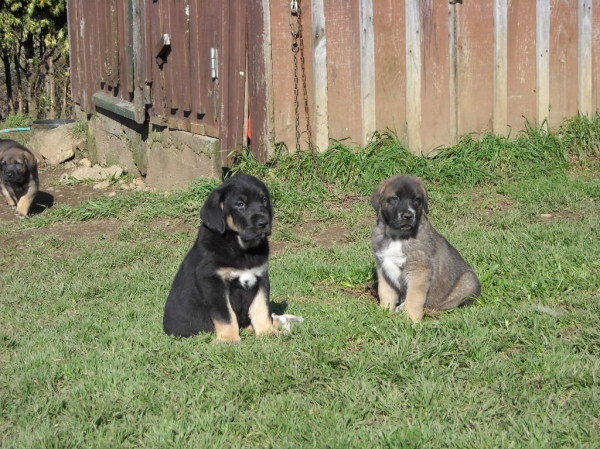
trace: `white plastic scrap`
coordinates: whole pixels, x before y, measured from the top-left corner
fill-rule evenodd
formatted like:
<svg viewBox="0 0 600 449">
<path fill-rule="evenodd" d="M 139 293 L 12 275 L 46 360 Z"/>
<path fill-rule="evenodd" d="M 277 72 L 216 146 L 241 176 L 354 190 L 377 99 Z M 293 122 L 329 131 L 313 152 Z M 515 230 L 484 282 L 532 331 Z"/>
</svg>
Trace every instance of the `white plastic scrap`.
<svg viewBox="0 0 600 449">
<path fill-rule="evenodd" d="M 295 322 L 301 323 L 305 320 L 302 317 L 288 314 L 278 315 L 273 312 L 271 316 L 276 328 L 282 328 L 285 332 L 291 332 L 292 323 Z"/>
</svg>

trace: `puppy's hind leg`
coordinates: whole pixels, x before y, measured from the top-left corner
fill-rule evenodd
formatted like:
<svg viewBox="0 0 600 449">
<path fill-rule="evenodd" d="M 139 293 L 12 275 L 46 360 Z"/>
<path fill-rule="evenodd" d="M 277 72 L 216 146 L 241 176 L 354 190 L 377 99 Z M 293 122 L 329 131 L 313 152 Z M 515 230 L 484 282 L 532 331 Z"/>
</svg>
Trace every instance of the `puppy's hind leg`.
<svg viewBox="0 0 600 449">
<path fill-rule="evenodd" d="M 447 310 L 456 307 L 471 304 L 481 293 L 481 284 L 476 274 L 471 271 L 464 272 L 456 283 L 448 296 L 442 303 L 437 306 L 438 309 L 443 310 Z"/>
</svg>

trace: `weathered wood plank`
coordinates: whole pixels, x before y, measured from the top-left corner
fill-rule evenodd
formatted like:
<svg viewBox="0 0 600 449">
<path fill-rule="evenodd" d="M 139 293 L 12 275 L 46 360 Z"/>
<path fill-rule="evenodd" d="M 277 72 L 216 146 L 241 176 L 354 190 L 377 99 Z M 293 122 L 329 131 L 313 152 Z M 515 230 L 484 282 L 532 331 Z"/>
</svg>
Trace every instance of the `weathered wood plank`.
<svg viewBox="0 0 600 449">
<path fill-rule="evenodd" d="M 361 73 L 361 98 L 362 120 L 362 137 L 361 144 L 366 145 L 376 130 L 375 85 L 374 21 L 373 16 L 373 0 L 360 0 L 360 33 L 361 51 L 360 55 Z"/>
<path fill-rule="evenodd" d="M 447 142 L 450 138 L 450 129 L 449 125 L 451 116 L 450 103 L 450 70 L 449 47 L 450 25 L 448 18 L 448 5 L 444 2 L 432 0 L 421 1 L 420 9 L 421 21 L 421 115 L 421 149 L 424 154 L 429 154 L 434 151 L 440 142 Z"/>
<path fill-rule="evenodd" d="M 422 128 L 422 121 L 421 99 L 422 85 L 421 30 L 421 14 L 419 0 L 406 0 L 406 73 L 407 85 L 406 104 L 407 130 L 408 144 L 411 151 L 417 154 L 421 154 L 422 150 L 421 134 Z"/>
<path fill-rule="evenodd" d="M 550 5 L 551 11 L 550 22 L 551 26 L 550 41 L 550 101 L 549 124 L 553 127 L 559 126 L 566 118 L 577 114 L 578 90 L 579 81 L 578 76 L 578 29 L 577 0 L 551 0 Z"/>
<path fill-rule="evenodd" d="M 254 31 L 248 34 L 248 54 L 249 88 L 250 103 L 249 108 L 252 127 L 252 140 L 251 145 L 253 154 L 261 161 L 265 162 L 274 155 L 274 137 L 273 130 L 274 120 L 272 63 L 270 54 L 271 34 L 271 22 L 269 4 L 269 0 L 249 0 L 248 5 L 248 25 Z"/>
<path fill-rule="evenodd" d="M 376 77 L 375 81 L 376 109 L 376 125 L 378 130 L 384 130 L 389 129 L 397 133 L 401 139 L 406 135 L 406 47 L 405 0 L 374 0 L 375 56 L 375 67 Z"/>
<path fill-rule="evenodd" d="M 579 21 L 578 28 L 579 32 L 578 61 L 579 86 L 578 95 L 578 109 L 581 114 L 591 117 L 593 113 L 593 62 L 592 58 L 593 48 L 592 13 L 592 0 L 579 0 Z"/>
<path fill-rule="evenodd" d="M 294 70 L 292 46 L 292 38 L 290 26 L 290 19 L 295 23 L 295 18 L 291 18 L 290 1 L 279 0 L 271 2 L 270 9 L 270 21 L 272 70 L 278 74 L 273 80 L 274 136 L 275 141 L 284 143 L 290 151 L 296 149 L 295 118 L 295 93 Z M 308 12 L 306 1 L 300 5 L 304 11 Z M 301 83 L 299 62 L 298 58 L 298 83 Z M 250 69 L 254 63 L 249 59 Z M 252 129 L 254 135 L 254 122 Z M 299 95 L 303 95 L 300 90 Z M 301 126 L 305 126 L 303 121 Z"/>
<path fill-rule="evenodd" d="M 328 0 L 324 2 L 327 33 L 327 53 L 329 132 L 330 138 L 339 139 L 349 139 L 349 142 L 360 143 L 362 139 L 362 118 L 360 94 L 360 71 L 356 69 L 360 66 L 360 36 L 357 32 L 359 24 L 359 15 L 358 2 L 350 2 L 346 0 Z"/>
<path fill-rule="evenodd" d="M 131 120 L 135 121 L 136 116 L 134 104 L 100 91 L 93 94 L 92 101 L 96 106 L 104 109 Z"/>
<path fill-rule="evenodd" d="M 458 83 L 458 121 L 457 125 L 459 135 L 475 132 L 480 132 L 492 129 L 494 93 L 494 31 L 493 4 L 492 0 L 483 1 L 464 1 L 462 5 L 457 5 L 459 10 L 458 23 L 458 65 L 457 69 Z"/>
<path fill-rule="evenodd" d="M 524 127 L 526 118 L 532 125 L 537 121 L 536 107 L 536 22 L 531 19 L 536 13 L 536 0 L 521 0 L 517 2 L 510 0 L 508 9 L 507 58 L 507 126 L 511 129 L 512 135 Z"/>
<path fill-rule="evenodd" d="M 326 150 L 329 144 L 328 116 L 327 65 L 327 46 L 325 17 L 323 0 L 312 0 L 312 16 L 313 58 L 314 62 L 313 69 L 314 91 L 314 143 L 317 149 L 321 151 Z"/>
<path fill-rule="evenodd" d="M 600 2 L 593 2 L 592 20 L 593 26 L 592 25 L 593 35 L 593 47 L 595 50 L 593 53 L 593 66 L 592 71 L 593 87 L 593 110 L 597 112 L 600 108 Z"/>
<path fill-rule="evenodd" d="M 448 14 L 449 40 L 448 44 L 449 66 L 449 126 L 448 141 L 444 144 L 449 145 L 455 144 L 458 139 L 458 47 L 458 25 L 459 3 L 448 3 Z"/>
<path fill-rule="evenodd" d="M 508 130 L 507 128 L 508 72 L 508 0 L 494 0 L 494 89 L 493 112 L 493 132 L 497 134 L 506 135 Z"/>
<path fill-rule="evenodd" d="M 536 5 L 536 16 L 537 20 L 536 35 L 536 67 L 537 73 L 536 77 L 537 111 L 536 115 L 538 125 L 540 125 L 549 118 L 550 106 L 550 30 L 551 26 L 550 21 L 550 0 L 537 0 Z"/>
</svg>

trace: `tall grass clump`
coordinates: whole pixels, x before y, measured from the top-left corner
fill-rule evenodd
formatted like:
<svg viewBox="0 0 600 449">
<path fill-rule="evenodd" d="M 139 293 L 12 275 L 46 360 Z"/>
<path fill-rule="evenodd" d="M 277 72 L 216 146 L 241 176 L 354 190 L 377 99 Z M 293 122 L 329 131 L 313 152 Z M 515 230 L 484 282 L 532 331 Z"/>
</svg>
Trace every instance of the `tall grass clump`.
<svg viewBox="0 0 600 449">
<path fill-rule="evenodd" d="M 515 139 L 486 132 L 479 140 L 470 135 L 463 136 L 456 145 L 441 150 L 432 160 L 431 181 L 455 184 L 479 185 L 502 180 L 516 180 L 525 179 L 564 172 L 568 168 L 567 155 L 563 145 L 557 134 L 545 131 L 543 127 L 534 127 L 527 123 L 525 129 L 517 134 Z"/>
<path fill-rule="evenodd" d="M 518 180 L 536 178 L 542 175 L 556 175 L 567 171 L 569 150 L 592 155 L 598 145 L 600 133 L 600 121 L 597 116 L 594 120 L 579 117 L 567 123 L 557 132 L 547 131 L 544 126 L 536 127 L 529 124 L 513 138 L 486 132 L 482 136 L 464 135 L 456 145 L 440 149 L 433 157 L 417 156 L 409 151 L 393 131 L 375 132 L 372 140 L 366 147 L 357 149 L 336 140 L 325 152 L 314 154 L 306 150 L 290 153 L 280 148 L 275 158 L 268 165 L 260 164 L 248 151 L 241 157 L 235 170 L 248 172 L 267 179 L 277 179 L 306 191 L 324 193 L 323 185 L 342 191 L 350 191 L 369 194 L 381 180 L 398 173 L 407 173 L 421 177 L 428 181 L 453 185 L 480 185 L 507 180 Z"/>
<path fill-rule="evenodd" d="M 28 115 L 22 114 L 12 114 L 8 115 L 0 127 L 2 129 L 26 127 L 28 126 L 32 119 Z"/>
<path fill-rule="evenodd" d="M 600 155 L 600 110 L 594 114 L 592 118 L 579 114 L 565 121 L 559 129 L 558 132 L 562 139 L 563 144 L 569 154 L 577 157 L 581 159 L 596 158 Z"/>
</svg>

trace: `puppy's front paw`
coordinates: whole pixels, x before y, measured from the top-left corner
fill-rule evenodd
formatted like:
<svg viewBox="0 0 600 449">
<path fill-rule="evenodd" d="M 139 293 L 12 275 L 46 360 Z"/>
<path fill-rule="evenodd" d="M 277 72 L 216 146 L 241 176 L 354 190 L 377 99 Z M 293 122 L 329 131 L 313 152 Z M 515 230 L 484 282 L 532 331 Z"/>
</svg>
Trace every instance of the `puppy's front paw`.
<svg viewBox="0 0 600 449">
<path fill-rule="evenodd" d="M 399 313 L 404 311 L 405 307 L 405 303 L 403 301 L 402 303 L 398 305 L 395 309 L 395 312 Z"/>
<path fill-rule="evenodd" d="M 217 337 L 210 343 L 214 344 L 233 343 L 237 343 L 241 342 L 241 337 L 238 336 L 237 338 L 229 338 Z"/>
</svg>

